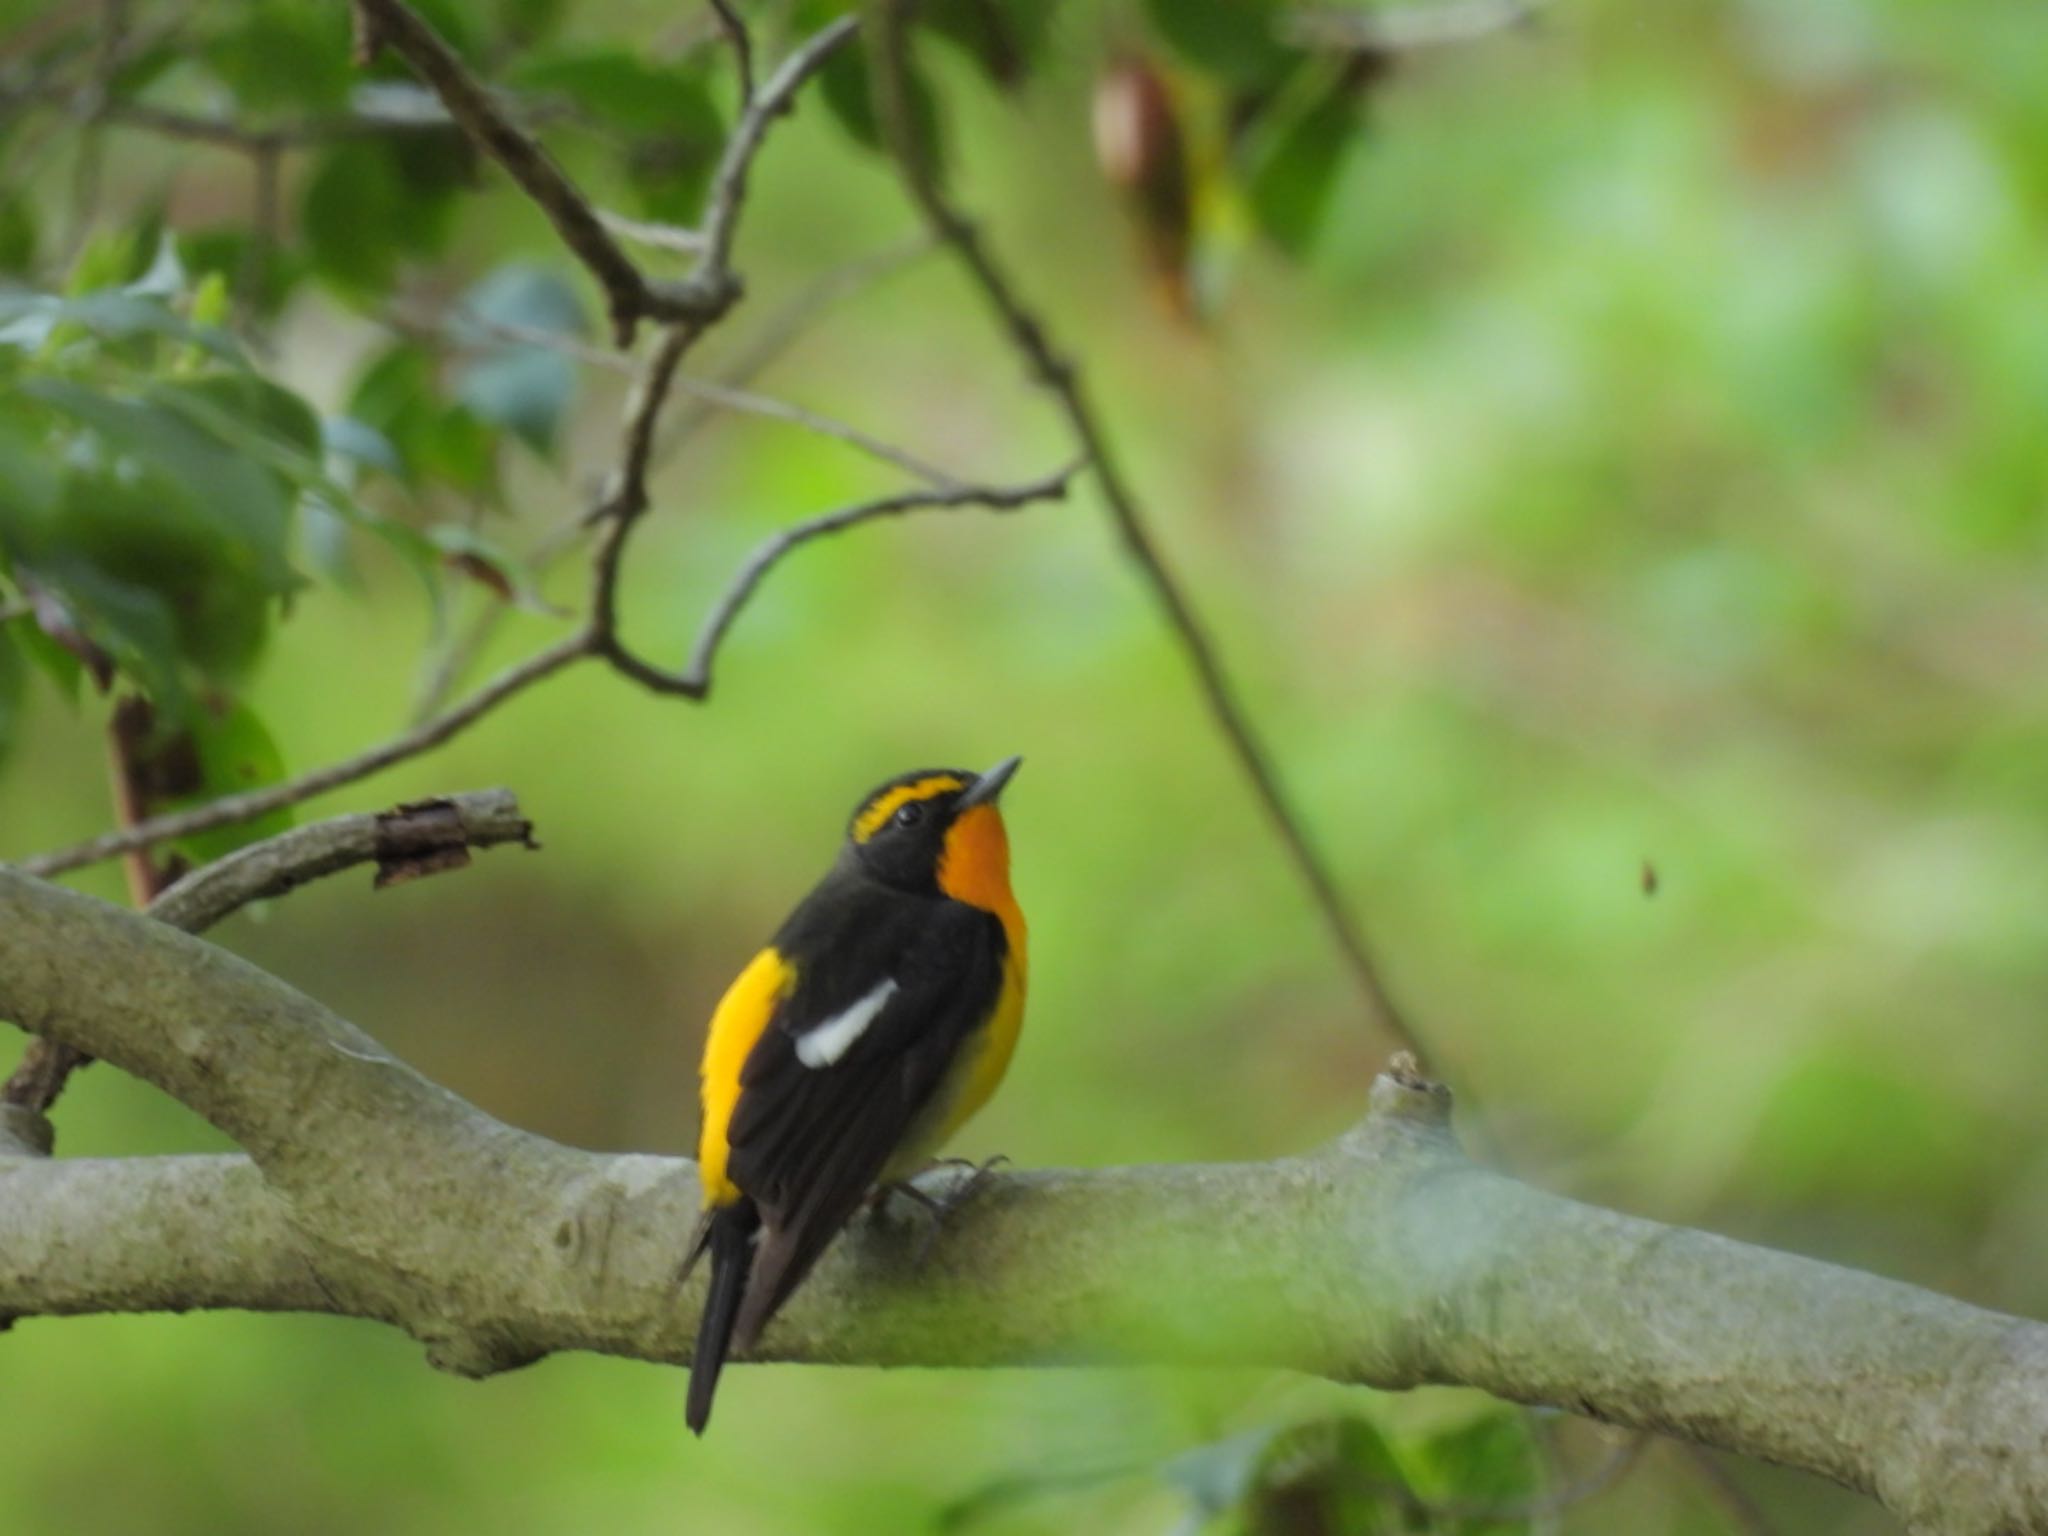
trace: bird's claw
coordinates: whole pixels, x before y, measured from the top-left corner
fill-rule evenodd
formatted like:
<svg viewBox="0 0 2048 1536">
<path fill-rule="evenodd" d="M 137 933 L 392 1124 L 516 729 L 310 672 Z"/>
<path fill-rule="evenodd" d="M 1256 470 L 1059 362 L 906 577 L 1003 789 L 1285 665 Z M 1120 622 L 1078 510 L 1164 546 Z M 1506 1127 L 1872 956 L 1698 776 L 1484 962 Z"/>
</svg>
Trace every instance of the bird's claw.
<svg viewBox="0 0 2048 1536">
<path fill-rule="evenodd" d="M 877 1203 L 897 1194 L 923 1209 L 927 1224 L 913 1257 L 913 1266 L 920 1268 L 927 1262 L 948 1216 L 972 1199 L 984 1188 L 994 1170 L 1011 1161 L 1006 1155 L 997 1154 L 979 1163 L 960 1157 L 939 1158 L 910 1178 L 879 1187 L 875 1196 Z M 956 1175 L 945 1189 L 935 1193 L 919 1187 L 919 1182 L 941 1168 L 950 1170 Z"/>
</svg>

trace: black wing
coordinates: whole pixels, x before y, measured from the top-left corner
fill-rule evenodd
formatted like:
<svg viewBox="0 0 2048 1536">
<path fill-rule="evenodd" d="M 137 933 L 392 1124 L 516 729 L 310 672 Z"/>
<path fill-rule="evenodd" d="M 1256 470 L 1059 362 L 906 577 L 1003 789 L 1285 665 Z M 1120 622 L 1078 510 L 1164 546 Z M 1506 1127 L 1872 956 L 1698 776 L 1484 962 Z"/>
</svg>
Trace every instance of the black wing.
<svg viewBox="0 0 2048 1536">
<path fill-rule="evenodd" d="M 729 1176 L 762 1210 L 763 1228 L 736 1332 L 743 1345 L 753 1340 L 853 1214 L 930 1104 L 966 1040 L 987 1020 L 999 993 L 1004 940 L 998 919 L 972 907 L 867 886 L 795 914 L 776 945 L 798 969 L 796 987 L 747 1059 L 729 1132 Z M 800 1050 L 806 1037 L 891 981 L 895 988 L 856 1039 L 830 1063 L 808 1064 Z"/>
</svg>

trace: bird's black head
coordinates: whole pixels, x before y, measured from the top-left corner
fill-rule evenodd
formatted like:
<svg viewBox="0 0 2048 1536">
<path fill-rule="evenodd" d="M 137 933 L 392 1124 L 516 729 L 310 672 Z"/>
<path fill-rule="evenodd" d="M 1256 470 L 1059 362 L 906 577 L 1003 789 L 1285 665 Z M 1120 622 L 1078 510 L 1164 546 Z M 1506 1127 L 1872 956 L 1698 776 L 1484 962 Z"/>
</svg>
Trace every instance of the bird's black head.
<svg viewBox="0 0 2048 1536">
<path fill-rule="evenodd" d="M 848 849 L 862 870 L 871 877 L 901 890 L 958 895 L 970 878 L 980 876 L 993 861 L 999 861 L 1001 878 L 1007 881 L 1007 844 L 996 800 L 1022 760 L 1013 756 L 982 774 L 956 769 L 923 769 L 900 775 L 873 789 L 858 805 L 848 826 Z"/>
</svg>

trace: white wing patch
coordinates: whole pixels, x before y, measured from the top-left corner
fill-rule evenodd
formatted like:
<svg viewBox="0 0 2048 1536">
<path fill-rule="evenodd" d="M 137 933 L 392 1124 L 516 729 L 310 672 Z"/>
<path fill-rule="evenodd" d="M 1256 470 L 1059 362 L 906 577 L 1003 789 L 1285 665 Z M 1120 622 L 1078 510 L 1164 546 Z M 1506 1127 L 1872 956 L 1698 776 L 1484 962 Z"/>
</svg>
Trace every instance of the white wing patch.
<svg viewBox="0 0 2048 1536">
<path fill-rule="evenodd" d="M 808 1030 L 797 1039 L 796 1048 L 798 1058 L 806 1067 L 821 1068 L 834 1064 L 853 1046 L 898 990 L 897 982 L 892 979 L 882 982 L 849 1007 Z"/>
</svg>

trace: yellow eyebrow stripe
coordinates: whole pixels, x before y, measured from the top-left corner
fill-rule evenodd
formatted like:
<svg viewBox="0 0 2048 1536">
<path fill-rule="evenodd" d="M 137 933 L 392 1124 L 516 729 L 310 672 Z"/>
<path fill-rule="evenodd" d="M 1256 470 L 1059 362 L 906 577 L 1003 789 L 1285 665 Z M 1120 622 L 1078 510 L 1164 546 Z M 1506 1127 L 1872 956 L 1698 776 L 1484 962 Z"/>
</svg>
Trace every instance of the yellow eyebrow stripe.
<svg viewBox="0 0 2048 1536">
<path fill-rule="evenodd" d="M 966 788 L 965 780 L 953 775 L 934 775 L 893 787 L 877 796 L 864 807 L 856 818 L 853 827 L 854 841 L 863 843 L 870 839 L 902 805 Z"/>
</svg>

